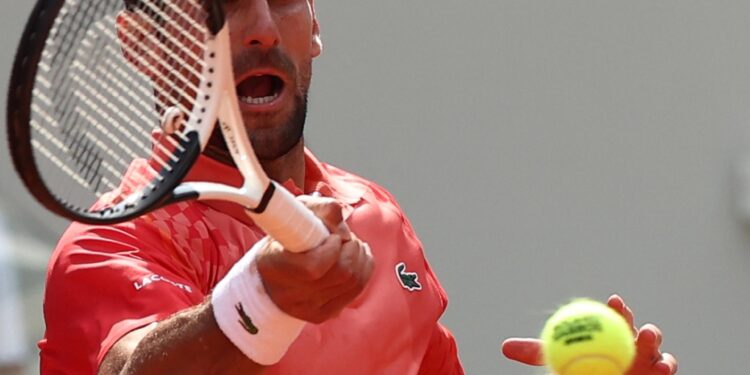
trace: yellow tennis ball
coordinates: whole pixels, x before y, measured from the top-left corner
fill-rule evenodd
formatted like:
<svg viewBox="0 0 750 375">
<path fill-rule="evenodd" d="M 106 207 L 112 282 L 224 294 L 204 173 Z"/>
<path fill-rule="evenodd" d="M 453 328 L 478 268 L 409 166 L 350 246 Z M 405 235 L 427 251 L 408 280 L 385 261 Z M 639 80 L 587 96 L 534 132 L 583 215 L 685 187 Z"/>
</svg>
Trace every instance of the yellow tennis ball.
<svg viewBox="0 0 750 375">
<path fill-rule="evenodd" d="M 546 322 L 541 335 L 543 352 L 546 364 L 558 375 L 623 375 L 631 367 L 635 354 L 635 347 L 632 329 L 622 316 L 605 304 L 587 299 L 577 299 L 557 310 Z"/>
</svg>

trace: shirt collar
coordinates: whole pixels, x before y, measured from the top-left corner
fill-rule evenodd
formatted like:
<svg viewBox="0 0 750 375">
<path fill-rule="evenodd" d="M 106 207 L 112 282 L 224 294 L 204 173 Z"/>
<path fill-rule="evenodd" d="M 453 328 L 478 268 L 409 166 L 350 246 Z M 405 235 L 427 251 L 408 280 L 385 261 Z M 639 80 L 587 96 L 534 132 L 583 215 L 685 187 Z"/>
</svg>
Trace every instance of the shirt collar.
<svg viewBox="0 0 750 375">
<path fill-rule="evenodd" d="M 347 179 L 346 174 L 339 170 L 319 161 L 312 153 L 309 149 L 305 148 L 305 191 L 308 193 L 318 192 L 320 195 L 334 198 L 345 204 L 354 205 L 361 200 L 366 190 L 365 186 Z"/>
</svg>

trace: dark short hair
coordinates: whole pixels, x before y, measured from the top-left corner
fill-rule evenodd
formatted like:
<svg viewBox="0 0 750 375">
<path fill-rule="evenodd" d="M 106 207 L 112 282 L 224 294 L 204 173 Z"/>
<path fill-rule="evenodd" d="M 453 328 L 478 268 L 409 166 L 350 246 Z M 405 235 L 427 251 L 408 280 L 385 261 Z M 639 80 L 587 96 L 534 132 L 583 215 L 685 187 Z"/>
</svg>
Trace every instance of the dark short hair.
<svg viewBox="0 0 750 375">
<path fill-rule="evenodd" d="M 141 5 L 141 4 L 140 0 L 123 0 L 125 6 L 128 10 L 132 11 L 134 10 Z"/>
</svg>

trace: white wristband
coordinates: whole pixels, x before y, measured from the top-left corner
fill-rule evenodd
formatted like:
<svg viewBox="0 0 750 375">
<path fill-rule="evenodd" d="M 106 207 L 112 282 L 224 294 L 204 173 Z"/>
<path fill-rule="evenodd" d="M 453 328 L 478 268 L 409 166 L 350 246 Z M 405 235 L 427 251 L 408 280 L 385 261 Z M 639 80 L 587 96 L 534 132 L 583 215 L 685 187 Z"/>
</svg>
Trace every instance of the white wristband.
<svg viewBox="0 0 750 375">
<path fill-rule="evenodd" d="M 237 348 L 241 350 L 248 358 L 261 365 L 269 365 L 277 363 L 284 355 L 289 347 L 296 339 L 304 326 L 305 322 L 289 315 L 278 308 L 267 294 L 258 271 L 255 260 L 258 252 L 268 244 L 270 238 L 266 237 L 254 245 L 252 249 L 241 258 L 218 284 L 213 291 L 211 299 L 215 318 L 221 330 Z"/>
</svg>

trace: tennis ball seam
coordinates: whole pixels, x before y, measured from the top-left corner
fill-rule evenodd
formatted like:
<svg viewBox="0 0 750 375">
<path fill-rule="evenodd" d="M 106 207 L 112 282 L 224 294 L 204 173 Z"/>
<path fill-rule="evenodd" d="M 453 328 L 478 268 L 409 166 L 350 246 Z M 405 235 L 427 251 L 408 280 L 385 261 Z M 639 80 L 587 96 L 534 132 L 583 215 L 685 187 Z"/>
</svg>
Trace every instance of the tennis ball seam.
<svg viewBox="0 0 750 375">
<path fill-rule="evenodd" d="M 620 372 L 624 374 L 627 369 L 623 368 L 623 365 L 616 359 L 610 356 L 605 355 L 601 354 L 591 354 L 589 355 L 584 355 L 573 358 L 568 361 L 562 365 L 559 369 L 559 374 L 564 375 L 567 371 L 569 366 L 573 364 L 578 361 L 585 359 L 601 359 L 606 360 L 614 364 Z"/>
</svg>

